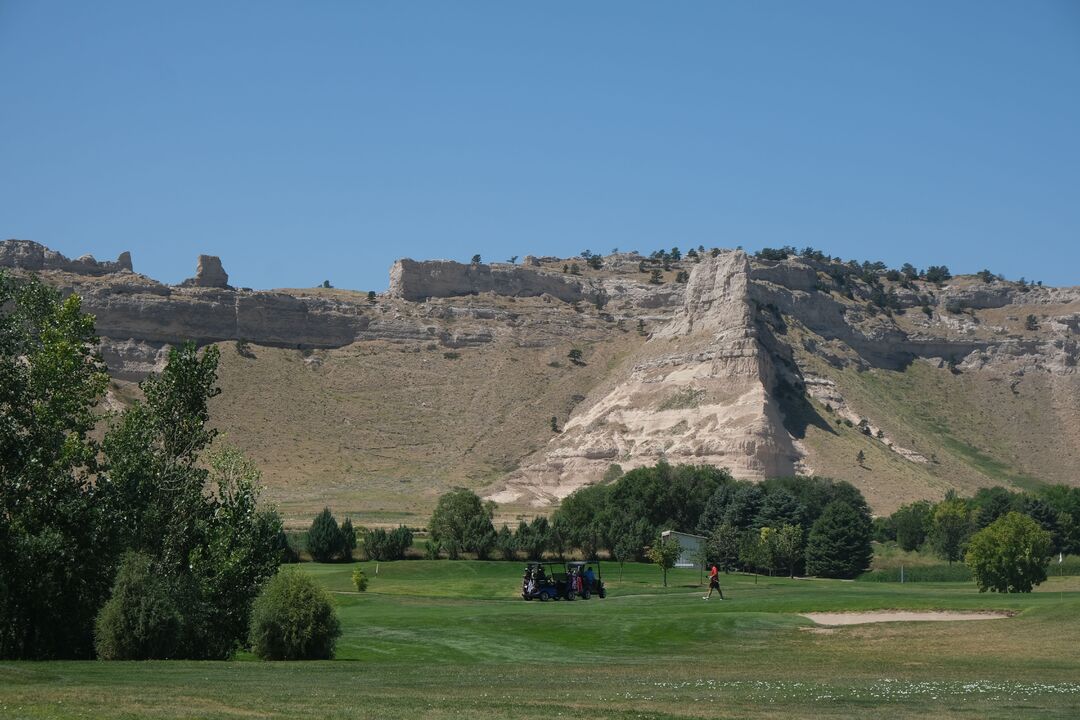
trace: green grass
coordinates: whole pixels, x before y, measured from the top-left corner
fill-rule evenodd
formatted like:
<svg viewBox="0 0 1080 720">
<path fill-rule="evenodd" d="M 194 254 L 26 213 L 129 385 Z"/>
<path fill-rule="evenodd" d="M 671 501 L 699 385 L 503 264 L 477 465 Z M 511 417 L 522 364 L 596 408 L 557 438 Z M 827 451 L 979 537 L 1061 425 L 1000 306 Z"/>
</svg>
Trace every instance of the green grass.
<svg viewBox="0 0 1080 720">
<path fill-rule="evenodd" d="M 1075 578 L 1053 578 L 1035 594 L 1006 596 L 978 593 L 971 583 L 882 584 L 727 575 L 721 578 L 728 600 L 703 602 L 697 571 L 673 570 L 665 590 L 654 567 L 628 563 L 620 580 L 618 564 L 603 564 L 609 598 L 570 602 L 524 602 L 517 597 L 522 563 L 405 561 L 362 565 L 372 579 L 368 593 L 352 592 L 351 565 L 303 565 L 334 594 L 344 629 L 335 662 L 265 663 L 245 655 L 227 663 L 175 662 L 125 663 L 86 662 L 0 663 L 0 718 L 248 717 L 358 718 L 644 717 L 648 718 L 817 716 L 960 717 L 1075 717 L 1080 711 L 1080 627 L 1080 585 Z M 1015 618 L 974 623 L 893 623 L 818 629 L 798 612 L 890 609 L 1014 610 Z"/>
</svg>

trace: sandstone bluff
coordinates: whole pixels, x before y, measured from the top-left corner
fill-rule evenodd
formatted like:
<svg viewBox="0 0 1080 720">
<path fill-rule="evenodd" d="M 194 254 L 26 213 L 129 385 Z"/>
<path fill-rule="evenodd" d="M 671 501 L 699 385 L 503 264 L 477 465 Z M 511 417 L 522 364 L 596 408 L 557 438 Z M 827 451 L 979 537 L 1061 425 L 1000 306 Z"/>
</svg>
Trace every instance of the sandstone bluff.
<svg viewBox="0 0 1080 720">
<path fill-rule="evenodd" d="M 218 257 L 200 255 L 196 276 L 174 287 L 135 273 L 128 252 L 111 263 L 84 256 L 74 261 L 29 240 L 0 242 L 0 265 L 17 273 L 34 272 L 66 293 L 78 293 L 96 319 L 104 356 L 117 380 L 135 380 L 160 367 L 168 346 L 189 339 L 205 344 L 225 341 L 328 355 L 305 356 L 305 365 L 336 362 L 334 353 L 367 346 L 438 359 L 458 357 L 472 349 L 499 348 L 543 370 L 552 396 L 572 378 L 582 389 L 550 406 L 535 398 L 508 400 L 496 423 L 449 451 L 473 463 L 465 476 L 499 502 L 523 507 L 551 505 L 582 484 L 598 481 L 612 463 L 625 469 L 658 461 L 717 464 L 747 479 L 818 471 L 844 477 L 842 453 L 854 455 L 852 433 L 882 451 L 889 469 L 863 478 L 858 467 L 848 476 L 885 510 L 911 494 L 940 494 L 945 488 L 1001 481 L 978 464 L 993 453 L 967 436 L 942 446 L 872 381 L 926 382 L 962 395 L 974 414 L 987 413 L 983 431 L 999 431 L 994 407 L 1029 412 L 1022 398 L 1041 406 L 1038 428 L 1054 428 L 1058 437 L 1033 439 L 1039 450 L 1023 451 L 1011 440 L 1010 458 L 992 458 L 1012 468 L 1018 482 L 1031 477 L 1054 482 L 1055 461 L 1034 458 L 1049 449 L 1065 464 L 1075 462 L 1080 436 L 1076 369 L 1080 351 L 1080 288 L 1033 287 L 991 278 L 960 277 L 940 283 L 861 280 L 857 265 L 796 257 L 766 262 L 736 250 L 713 251 L 650 273 L 653 263 L 634 253 L 612 254 L 594 268 L 577 259 L 527 258 L 522 265 L 400 260 L 391 267 L 389 292 L 371 301 L 362 293 L 316 289 L 261 291 L 232 287 Z M 506 442 L 498 462 L 483 454 L 485 438 L 523 414 L 542 427 L 551 406 L 560 432 L 532 428 L 528 441 Z M 410 411 L 419 419 L 444 390 L 429 385 Z M 588 349 L 580 370 L 564 359 L 570 345 Z M 448 362 L 442 374 L 453 385 L 458 366 Z M 405 371 L 380 382 L 410 385 Z M 587 352 L 606 358 L 600 368 Z"/>
</svg>

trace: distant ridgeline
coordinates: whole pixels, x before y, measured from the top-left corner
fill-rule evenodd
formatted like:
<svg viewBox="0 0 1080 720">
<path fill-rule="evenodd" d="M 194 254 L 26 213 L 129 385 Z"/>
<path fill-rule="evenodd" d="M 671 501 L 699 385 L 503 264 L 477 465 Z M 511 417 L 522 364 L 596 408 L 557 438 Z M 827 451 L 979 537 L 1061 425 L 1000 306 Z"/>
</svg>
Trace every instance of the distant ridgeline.
<svg viewBox="0 0 1080 720">
<path fill-rule="evenodd" d="M 528 359 L 514 381 L 528 383 L 537 402 L 522 405 L 510 387 L 484 386 L 484 413 L 456 407 L 454 428 L 429 430 L 452 455 L 428 468 L 379 454 L 379 472 L 391 477 L 423 476 L 461 483 L 480 476 L 491 482 L 486 495 L 508 506 L 548 508 L 580 486 L 597 482 L 613 462 L 627 469 L 666 460 L 728 467 L 735 477 L 755 479 L 814 472 L 848 480 L 860 487 L 875 509 L 889 511 L 916 497 L 938 496 L 949 486 L 969 491 L 994 482 L 1026 487 L 1061 481 L 1080 461 L 1080 394 L 1076 370 L 1080 354 L 1080 289 L 1046 287 L 993 274 L 954 277 L 945 266 L 887 268 L 883 263 L 840 261 L 812 248 L 765 249 L 752 256 L 741 251 L 699 248 L 601 254 L 586 251 L 576 258 L 532 257 L 501 263 L 399 260 L 391 267 L 389 292 L 380 294 L 321 287 L 276 292 L 232 287 L 218 257 L 200 256 L 196 277 L 172 287 L 134 272 L 129 253 L 109 263 L 86 256 L 73 261 L 30 241 L 0 242 L 0 265 L 17 273 L 34 272 L 66 293 L 77 292 L 96 319 L 104 356 L 114 377 L 133 381 L 161 368 L 166 348 L 187 339 L 309 351 L 365 345 L 373 352 L 405 352 L 422 363 L 437 360 L 439 381 L 425 386 L 431 406 L 464 382 L 472 357 Z M 291 436 L 321 438 L 336 433 L 352 411 L 339 396 L 320 398 L 328 424 L 324 429 L 307 420 Z M 363 467 L 374 458 L 376 428 L 354 428 L 346 466 Z M 373 386 L 385 393 L 402 382 L 400 366 L 374 363 L 364 373 L 387 372 Z M 429 416 L 423 404 L 397 405 L 395 419 L 413 428 Z M 331 352 L 317 361 L 329 372 L 360 373 Z M 488 422 L 488 416 L 525 418 L 512 436 Z M 254 447 L 270 447 L 272 441 L 247 427 L 234 429 Z M 282 407 L 296 406 L 291 383 L 276 388 Z M 268 481 L 285 483 L 295 469 L 270 470 Z M 253 379 L 267 366 L 253 360 L 244 370 Z"/>
</svg>

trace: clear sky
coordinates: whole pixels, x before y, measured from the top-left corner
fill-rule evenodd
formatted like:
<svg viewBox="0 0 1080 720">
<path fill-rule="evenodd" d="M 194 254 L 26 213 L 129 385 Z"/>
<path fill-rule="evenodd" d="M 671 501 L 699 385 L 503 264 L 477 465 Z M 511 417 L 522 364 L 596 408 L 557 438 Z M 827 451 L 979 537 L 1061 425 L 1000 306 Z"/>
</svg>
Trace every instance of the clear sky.
<svg viewBox="0 0 1080 720">
<path fill-rule="evenodd" d="M 131 249 L 136 270 L 171 283 L 193 274 L 197 253 L 219 254 L 234 284 L 261 288 L 314 285 L 328 278 L 337 288 L 384 289 L 390 264 L 396 257 L 504 260 L 512 255 L 681 247 L 811 245 L 846 258 L 948 265 L 955 272 L 982 269 L 1057 284 L 1080 284 L 1080 3 L 1075 0 L 847 2 L 712 0 L 708 2 L 295 2 L 196 2 L 0 0 L 0 236 L 38 240 L 69 255 L 108 258 Z"/>
</svg>

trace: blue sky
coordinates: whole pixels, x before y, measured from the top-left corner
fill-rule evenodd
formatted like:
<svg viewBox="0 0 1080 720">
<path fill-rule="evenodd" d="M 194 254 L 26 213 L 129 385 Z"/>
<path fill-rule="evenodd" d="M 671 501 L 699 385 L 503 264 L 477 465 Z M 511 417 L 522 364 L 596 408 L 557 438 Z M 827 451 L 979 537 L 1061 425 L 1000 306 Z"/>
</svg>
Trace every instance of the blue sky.
<svg viewBox="0 0 1080 720">
<path fill-rule="evenodd" d="M 670 247 L 811 245 L 843 257 L 997 272 L 1057 284 L 1080 284 L 1080 4 L 1071 0 L 861 2 L 425 2 L 76 2 L 0 0 L 0 237 L 35 239 L 68 254 L 110 258 L 131 249 L 136 270 L 172 283 L 192 274 L 197 253 L 220 254 L 234 284 L 262 288 L 313 285 L 327 279 L 340 288 L 382 289 L 396 257 L 503 260 L 514 255 Z"/>
</svg>

